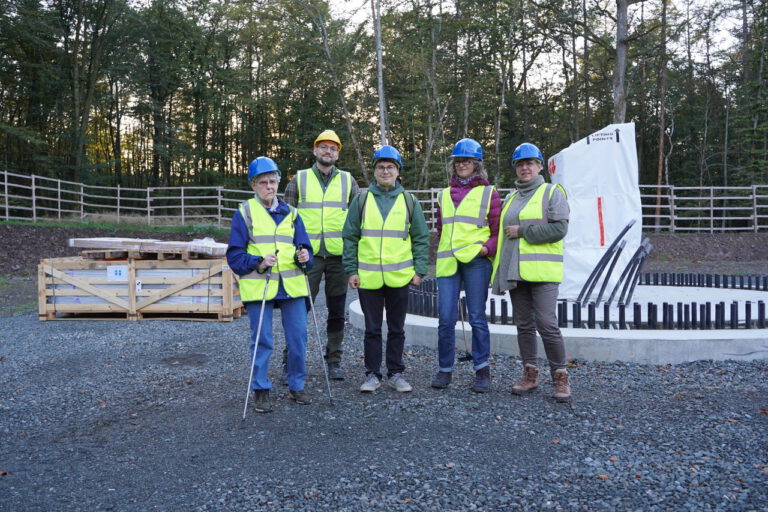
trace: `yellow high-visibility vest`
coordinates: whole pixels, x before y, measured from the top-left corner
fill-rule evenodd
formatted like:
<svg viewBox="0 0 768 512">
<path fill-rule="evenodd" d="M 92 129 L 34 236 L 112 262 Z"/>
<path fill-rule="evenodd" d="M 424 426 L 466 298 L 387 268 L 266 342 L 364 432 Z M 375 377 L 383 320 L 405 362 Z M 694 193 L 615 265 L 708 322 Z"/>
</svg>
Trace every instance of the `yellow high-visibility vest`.
<svg viewBox="0 0 768 512">
<path fill-rule="evenodd" d="M 241 203 L 239 210 L 245 221 L 249 235 L 247 253 L 256 256 L 277 255 L 277 261 L 271 273 L 254 271 L 239 278 L 239 288 L 242 301 L 262 300 L 264 296 L 264 286 L 267 285 L 266 300 L 273 300 L 278 291 L 280 278 L 287 294 L 291 297 L 300 297 L 308 295 L 306 280 L 301 269 L 296 264 L 294 258 L 296 249 L 293 244 L 295 230 L 294 225 L 298 211 L 289 205 L 290 211 L 278 225 L 257 199 L 253 198 Z"/>
<path fill-rule="evenodd" d="M 531 282 L 563 282 L 563 241 L 540 244 L 531 244 L 521 237 L 518 238 L 519 246 L 519 272 L 521 279 Z M 557 186 L 564 191 L 559 185 L 543 183 L 537 189 L 519 214 L 519 224 L 521 229 L 526 226 L 536 224 L 546 224 L 549 202 Z M 518 191 L 514 191 L 505 201 L 500 218 L 504 219 L 506 213 Z M 500 235 L 497 256 L 501 256 L 506 237 Z M 496 257 L 494 263 L 491 281 L 493 283 L 499 264 L 500 258 Z"/>
<path fill-rule="evenodd" d="M 329 182 L 325 190 L 312 169 L 306 169 L 297 172 L 298 206 L 315 255 L 320 250 L 321 240 L 324 240 L 326 250 L 333 255 L 341 255 L 343 251 L 342 229 L 345 222 L 352 188 L 352 175 L 345 171 L 338 171 Z"/>
<path fill-rule="evenodd" d="M 436 272 L 437 277 L 451 276 L 457 272 L 457 261 L 467 263 L 476 257 L 482 248 L 483 244 L 490 238 L 491 232 L 488 222 L 488 217 L 493 186 L 476 186 L 461 201 L 457 207 L 454 206 L 449 187 L 439 192 L 439 200 L 441 211 L 442 232 L 437 251 Z"/>
<path fill-rule="evenodd" d="M 385 285 L 395 288 L 406 286 L 415 274 L 411 242 L 409 231 L 410 221 L 404 195 L 400 194 L 384 220 L 372 193 L 368 192 L 361 220 L 361 236 L 358 246 L 358 273 L 360 280 L 360 289 L 379 289 Z"/>
</svg>

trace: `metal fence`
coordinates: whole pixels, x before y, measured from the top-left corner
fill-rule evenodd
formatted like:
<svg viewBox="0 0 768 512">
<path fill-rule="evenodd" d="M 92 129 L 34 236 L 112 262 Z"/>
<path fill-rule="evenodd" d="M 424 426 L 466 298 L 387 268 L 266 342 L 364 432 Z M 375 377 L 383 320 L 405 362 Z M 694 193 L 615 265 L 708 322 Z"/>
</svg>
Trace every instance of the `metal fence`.
<svg viewBox="0 0 768 512">
<path fill-rule="evenodd" d="M 212 224 L 221 227 L 228 226 L 232 215 L 242 201 L 253 196 L 250 190 L 233 190 L 222 187 L 160 187 L 140 188 L 96 186 L 39 176 L 0 171 L 0 218 L 7 220 L 86 220 L 106 217 L 112 221 L 161 225 Z M 768 185 L 754 185 L 750 187 L 687 187 L 640 185 L 643 230 L 680 232 L 768 231 Z M 436 207 L 439 189 L 411 190 L 423 207 L 429 226 L 434 229 Z M 499 189 L 503 198 L 509 190 Z"/>
</svg>

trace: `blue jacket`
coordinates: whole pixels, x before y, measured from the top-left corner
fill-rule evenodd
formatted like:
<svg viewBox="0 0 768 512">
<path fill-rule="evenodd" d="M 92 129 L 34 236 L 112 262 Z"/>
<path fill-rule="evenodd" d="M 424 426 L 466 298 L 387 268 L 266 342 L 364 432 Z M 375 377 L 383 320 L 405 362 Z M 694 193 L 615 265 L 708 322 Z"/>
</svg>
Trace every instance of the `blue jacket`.
<svg viewBox="0 0 768 512">
<path fill-rule="evenodd" d="M 263 259 L 259 256 L 255 256 L 247 253 L 247 248 L 249 237 L 248 229 L 239 208 L 232 217 L 230 237 L 226 254 L 227 262 L 234 273 L 238 275 L 245 275 L 257 269 Z M 308 270 L 312 267 L 314 259 L 311 244 L 301 217 L 297 215 L 294 225 L 294 237 L 293 242 L 296 247 L 306 248 L 309 253 Z M 289 206 L 280 199 L 277 208 L 273 211 L 267 209 L 277 226 L 290 212 Z M 290 298 L 283 288 L 282 278 L 279 283 L 279 288 L 275 300 Z"/>
</svg>

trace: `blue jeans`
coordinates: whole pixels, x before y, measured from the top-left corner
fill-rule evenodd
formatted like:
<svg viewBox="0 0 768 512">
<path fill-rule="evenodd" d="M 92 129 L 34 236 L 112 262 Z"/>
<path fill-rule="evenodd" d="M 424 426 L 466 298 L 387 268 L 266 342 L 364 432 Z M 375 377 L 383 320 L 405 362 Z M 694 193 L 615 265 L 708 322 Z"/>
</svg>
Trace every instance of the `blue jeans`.
<svg viewBox="0 0 768 512">
<path fill-rule="evenodd" d="M 492 268 L 491 262 L 486 258 L 474 258 L 468 263 L 458 262 L 457 272 L 451 276 L 438 278 L 438 307 L 439 313 L 438 336 L 438 359 L 440 372 L 449 372 L 453 369 L 455 358 L 455 328 L 458 318 L 458 310 L 459 294 L 463 284 L 467 304 L 468 322 L 472 329 L 472 352 L 474 369 L 479 370 L 487 366 L 490 352 L 490 337 L 485 310 Z"/>
<path fill-rule="evenodd" d="M 275 302 L 281 311 L 282 321 L 288 352 L 287 366 L 288 372 L 287 376 L 289 389 L 293 391 L 303 390 L 306 377 L 307 315 L 304 297 L 267 301 L 264 309 L 263 322 L 257 346 L 256 339 L 260 313 L 262 305 L 261 301 L 245 302 L 249 318 L 251 334 L 250 338 L 249 363 L 253 360 L 253 350 L 256 345 L 256 356 L 251 388 L 255 390 L 272 389 L 272 384 L 268 376 L 269 362 L 273 349 L 272 320 Z"/>
</svg>

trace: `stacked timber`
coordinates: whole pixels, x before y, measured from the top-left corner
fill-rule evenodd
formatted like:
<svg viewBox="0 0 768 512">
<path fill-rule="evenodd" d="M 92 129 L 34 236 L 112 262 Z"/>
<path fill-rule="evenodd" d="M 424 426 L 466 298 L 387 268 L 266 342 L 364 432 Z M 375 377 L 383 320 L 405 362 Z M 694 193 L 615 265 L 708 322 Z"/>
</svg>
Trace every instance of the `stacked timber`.
<svg viewBox="0 0 768 512">
<path fill-rule="evenodd" d="M 85 248 L 81 257 L 43 259 L 38 267 L 39 320 L 90 319 L 123 319 L 132 320 L 155 319 L 211 320 L 229 321 L 240 316 L 243 310 L 235 277 L 224 258 L 226 244 L 219 244 L 209 239 L 189 242 L 170 242 L 157 240 L 116 238 L 93 238 L 89 239 L 70 239 L 70 246 Z"/>
</svg>

